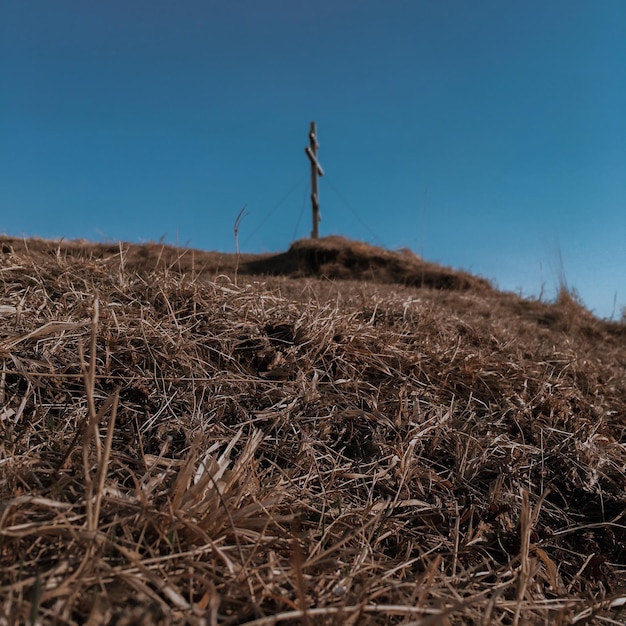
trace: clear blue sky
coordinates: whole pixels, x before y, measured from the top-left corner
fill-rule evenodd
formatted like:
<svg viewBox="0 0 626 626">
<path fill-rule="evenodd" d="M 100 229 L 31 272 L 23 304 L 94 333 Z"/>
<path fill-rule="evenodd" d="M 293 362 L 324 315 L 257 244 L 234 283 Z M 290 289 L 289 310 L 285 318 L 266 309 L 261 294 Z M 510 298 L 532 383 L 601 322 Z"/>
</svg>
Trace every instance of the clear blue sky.
<svg viewBox="0 0 626 626">
<path fill-rule="evenodd" d="M 481 274 L 508 290 L 552 294 L 561 272 L 596 314 L 610 316 L 617 293 L 616 318 L 626 302 L 626 0 L 318 0 L 314 3 L 295 0 L 61 0 L 0 0 L 0 232 L 12 235 L 134 241 L 161 240 L 206 249 L 234 251 L 233 222 L 244 203 L 249 211 L 241 226 L 240 243 L 244 252 L 277 251 L 311 232 L 308 162 L 304 153 L 310 121 L 317 121 L 321 161 L 327 175 L 320 180 L 321 235 L 338 234 L 392 248 L 409 247 L 428 259 Z"/>
</svg>

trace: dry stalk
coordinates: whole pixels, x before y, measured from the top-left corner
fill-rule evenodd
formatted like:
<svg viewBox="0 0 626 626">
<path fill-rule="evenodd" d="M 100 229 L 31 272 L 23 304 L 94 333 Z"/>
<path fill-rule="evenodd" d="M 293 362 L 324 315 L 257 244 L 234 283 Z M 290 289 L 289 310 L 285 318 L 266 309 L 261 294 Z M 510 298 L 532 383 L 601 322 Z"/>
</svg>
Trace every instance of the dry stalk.
<svg viewBox="0 0 626 626">
<path fill-rule="evenodd" d="M 236 261 L 234 273 L 234 281 L 237 285 L 237 279 L 240 259 L 239 242 L 239 228 L 242 220 L 245 216 L 245 210 L 247 205 L 244 205 L 239 212 L 235 220 L 234 225 L 234 231 L 236 254 Z"/>
</svg>

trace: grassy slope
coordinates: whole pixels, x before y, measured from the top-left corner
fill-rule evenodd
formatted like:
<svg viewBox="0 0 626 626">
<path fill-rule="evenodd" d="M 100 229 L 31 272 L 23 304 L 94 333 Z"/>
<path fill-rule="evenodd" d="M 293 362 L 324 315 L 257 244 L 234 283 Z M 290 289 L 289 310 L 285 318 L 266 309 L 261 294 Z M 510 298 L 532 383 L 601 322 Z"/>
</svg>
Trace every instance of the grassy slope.
<svg viewBox="0 0 626 626">
<path fill-rule="evenodd" d="M 281 256 L 240 257 L 148 246 L 106 246 L 7 239 L 0 243 L 3 296 L 0 306 L 0 622 L 18 625 L 36 617 L 43 624 L 258 624 L 291 623 L 427 624 L 602 623 L 603 617 L 620 621 L 621 598 L 626 596 L 626 373 L 626 326 L 597 320 L 565 292 L 552 306 L 497 292 L 481 279 L 423 262 L 407 252 L 394 253 L 339 239 L 297 243 Z"/>
</svg>

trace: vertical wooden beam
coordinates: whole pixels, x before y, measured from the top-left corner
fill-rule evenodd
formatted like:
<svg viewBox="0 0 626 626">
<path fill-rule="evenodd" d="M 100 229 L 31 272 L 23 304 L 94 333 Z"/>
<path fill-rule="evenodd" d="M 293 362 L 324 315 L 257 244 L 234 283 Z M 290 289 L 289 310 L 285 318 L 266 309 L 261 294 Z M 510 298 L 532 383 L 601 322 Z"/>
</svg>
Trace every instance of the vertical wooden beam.
<svg viewBox="0 0 626 626">
<path fill-rule="evenodd" d="M 319 223 L 321 219 L 319 208 L 318 183 L 318 176 L 324 176 L 323 170 L 317 159 L 317 151 L 319 147 L 316 135 L 316 124 L 313 120 L 310 125 L 309 140 L 309 145 L 305 150 L 311 165 L 311 192 L 312 214 L 312 227 L 311 238 L 317 239 L 319 235 Z"/>
</svg>

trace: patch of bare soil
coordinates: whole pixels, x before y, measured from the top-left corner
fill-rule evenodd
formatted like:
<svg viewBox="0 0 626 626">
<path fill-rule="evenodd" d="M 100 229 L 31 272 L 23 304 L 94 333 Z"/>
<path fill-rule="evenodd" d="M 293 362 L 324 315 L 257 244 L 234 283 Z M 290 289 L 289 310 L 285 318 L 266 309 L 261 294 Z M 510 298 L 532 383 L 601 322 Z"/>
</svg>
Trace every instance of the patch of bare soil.
<svg viewBox="0 0 626 626">
<path fill-rule="evenodd" d="M 141 246 L 4 239 L 0 245 L 0 624 L 482 624 L 624 624 L 626 600 L 626 325 L 596 319 L 565 291 L 553 305 L 498 292 L 481 279 L 426 263 L 408 252 L 395 253 L 338 238 L 296 242 L 285 255 L 240 256 L 170 248 L 156 244 Z"/>
</svg>

